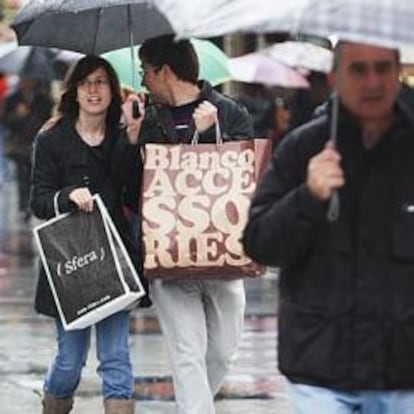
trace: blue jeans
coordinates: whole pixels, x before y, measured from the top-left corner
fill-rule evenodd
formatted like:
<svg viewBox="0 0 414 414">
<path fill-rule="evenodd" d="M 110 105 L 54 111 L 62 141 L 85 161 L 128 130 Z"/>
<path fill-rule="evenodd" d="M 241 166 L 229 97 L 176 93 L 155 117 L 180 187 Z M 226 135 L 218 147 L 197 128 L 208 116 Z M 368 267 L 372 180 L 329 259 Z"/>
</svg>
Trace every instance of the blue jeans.
<svg viewBox="0 0 414 414">
<path fill-rule="evenodd" d="M 397 414 L 412 414 L 414 411 L 414 391 L 358 391 L 348 392 L 340 391 L 319 387 L 300 384 L 289 383 L 289 389 L 293 411 L 294 414 Z"/>
<path fill-rule="evenodd" d="M 97 357 L 99 361 L 98 373 L 102 379 L 102 393 L 104 398 L 130 399 L 133 391 L 133 375 L 129 355 L 128 339 L 129 333 L 129 312 L 119 312 L 101 321 L 95 325 L 96 335 Z M 81 330 L 65 331 L 60 321 L 56 318 L 58 348 L 58 352 L 46 376 L 44 387 L 45 392 L 56 398 L 65 398 L 73 396 L 81 378 L 81 371 L 86 362 L 87 356 L 90 347 L 91 327 Z"/>
</svg>

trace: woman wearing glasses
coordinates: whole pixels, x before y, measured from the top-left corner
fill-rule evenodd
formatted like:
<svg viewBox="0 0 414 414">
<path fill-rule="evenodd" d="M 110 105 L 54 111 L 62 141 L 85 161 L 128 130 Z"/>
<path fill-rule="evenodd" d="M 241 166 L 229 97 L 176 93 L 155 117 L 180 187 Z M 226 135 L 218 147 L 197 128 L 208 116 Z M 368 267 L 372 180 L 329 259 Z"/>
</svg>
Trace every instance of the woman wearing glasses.
<svg viewBox="0 0 414 414">
<path fill-rule="evenodd" d="M 92 193 L 100 193 L 136 266 L 142 261 L 140 254 L 132 240 L 129 223 L 123 213 L 123 205 L 129 204 L 136 208 L 136 200 L 125 200 L 124 194 L 138 194 L 138 153 L 136 120 L 132 117 L 130 100 L 122 107 L 120 88 L 117 76 L 109 63 L 98 57 L 87 56 L 78 61 L 66 79 L 65 88 L 58 106 L 58 116 L 47 123 L 36 137 L 32 175 L 31 206 L 34 214 L 41 219 L 49 219 L 55 215 L 54 205 L 56 199 L 60 214 L 78 209 L 89 212 L 93 209 Z M 80 380 L 82 368 L 85 364 L 90 344 L 91 328 L 65 332 L 59 318 L 44 271 L 41 270 L 35 298 L 35 307 L 38 312 L 54 317 L 56 321 L 58 352 L 47 374 L 44 385 L 43 414 L 65 414 L 70 412 L 73 404 L 73 396 Z M 119 312 L 96 324 L 96 336 L 97 356 L 99 361 L 98 372 L 102 379 L 102 390 L 106 414 L 132 414 L 134 410 L 132 397 L 133 379 L 128 346 L 128 312 Z M 120 128 L 120 119 L 122 111 L 127 128 Z M 146 298 L 141 304 L 148 305 L 150 301 Z"/>
</svg>

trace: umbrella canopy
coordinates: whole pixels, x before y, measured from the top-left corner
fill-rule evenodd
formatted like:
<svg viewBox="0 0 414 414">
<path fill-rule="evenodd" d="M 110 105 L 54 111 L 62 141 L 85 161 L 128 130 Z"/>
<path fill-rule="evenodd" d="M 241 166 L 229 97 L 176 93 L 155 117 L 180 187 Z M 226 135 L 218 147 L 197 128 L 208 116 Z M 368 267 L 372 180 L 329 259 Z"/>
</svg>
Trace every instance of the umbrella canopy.
<svg viewBox="0 0 414 414">
<path fill-rule="evenodd" d="M 190 3 L 186 0 L 43 0 L 32 0 L 25 3 L 15 17 L 11 25 L 16 33 L 19 44 L 24 45 L 44 46 L 70 50 L 86 54 L 100 55 L 105 52 L 129 46 L 133 55 L 132 45 L 141 43 L 148 38 L 175 33 L 175 28 L 168 16 L 172 15 L 175 20 L 190 21 L 189 17 L 193 11 L 199 8 L 199 0 Z M 131 57 L 133 77 L 136 73 L 135 67 L 135 60 Z M 137 82 L 133 81 L 133 85 L 137 88 Z M 180 27 L 185 27 L 182 22 Z"/>
<path fill-rule="evenodd" d="M 181 36 L 191 35 L 198 37 L 223 35 L 227 33 L 238 32 L 250 32 L 261 33 L 278 31 L 282 32 L 312 34 L 326 37 L 335 33 L 339 39 L 391 47 L 396 47 L 403 43 L 414 43 L 414 32 L 411 25 L 414 20 L 414 2 L 405 0 L 291 0 L 277 3 L 277 8 L 273 2 L 266 0 L 211 0 L 198 10 L 197 19 L 190 24 L 180 26 L 178 21 L 175 30 Z"/>
<path fill-rule="evenodd" d="M 64 50 L 57 50 L 54 60 L 54 67 L 56 71 L 58 78 L 62 80 L 65 79 L 67 73 L 69 68 L 79 59 L 85 55 L 74 51 Z"/>
<path fill-rule="evenodd" d="M 61 78 L 55 66 L 55 57 L 57 52 L 50 49 L 39 47 L 23 46 L 19 47 L 15 42 L 11 44 L 7 44 L 3 47 L 0 47 L 0 72 L 11 74 L 15 74 L 22 78 L 44 80 L 49 81 Z"/>
<path fill-rule="evenodd" d="M 173 0 L 87 0 L 31 0 L 20 9 L 11 26 L 16 32 L 19 44 L 53 47 L 72 50 L 87 54 L 93 54 L 98 55 L 107 51 L 121 48 L 130 45 L 132 36 L 133 42 L 137 44 L 148 38 L 160 35 L 174 33 L 173 27 L 166 16 L 163 10 L 168 8 L 168 4 Z M 158 8 L 158 3 L 164 4 L 164 9 Z"/>
<path fill-rule="evenodd" d="M 230 80 L 231 76 L 229 68 L 229 59 L 225 53 L 218 47 L 211 42 L 207 40 L 192 39 L 191 41 L 198 57 L 200 68 L 199 78 L 210 81 L 214 86 Z M 124 48 L 105 53 L 102 56 L 111 63 L 117 73 L 120 80 L 123 85 L 134 89 L 134 82 L 132 74 L 132 65 L 130 48 Z M 145 89 L 141 86 L 142 78 L 138 77 L 136 80 L 137 89 L 141 90 Z M 134 57 L 138 56 L 138 51 L 139 47 L 134 47 Z M 140 66 L 139 58 L 137 58 L 137 66 Z"/>
<path fill-rule="evenodd" d="M 306 42 L 296 41 L 288 41 L 284 42 L 278 43 L 264 50 L 266 54 L 280 62 L 292 67 L 300 68 L 304 68 L 309 70 L 327 73 L 331 70 L 333 62 L 333 52 L 323 47 Z"/>
<path fill-rule="evenodd" d="M 398 0 L 294 0 L 283 2 L 278 2 L 277 7 L 271 2 L 267 0 L 211 0 L 208 7 L 201 8 L 197 20 L 197 24 L 187 27 L 176 28 L 178 35 L 183 36 L 190 32 L 192 36 L 216 36 L 239 31 L 260 33 L 280 31 L 284 32 L 309 34 L 328 37 L 335 34 L 339 40 L 363 43 L 384 47 L 396 48 L 404 44 L 414 44 L 414 32 L 411 27 L 414 20 L 414 1 Z M 337 133 L 338 99 L 334 99 L 331 111 L 331 125 L 330 138 L 335 145 Z M 338 194 L 334 192 L 328 214 L 329 220 L 335 220 L 339 213 L 339 203 Z"/>
<path fill-rule="evenodd" d="M 260 83 L 272 86 L 278 86 L 288 88 L 308 88 L 309 84 L 305 77 L 297 71 L 279 62 L 262 52 L 255 52 L 230 59 L 230 70 L 234 80 L 250 83 Z"/>
<path fill-rule="evenodd" d="M 147 38 L 163 34 L 174 33 L 179 37 L 211 37 L 237 32 L 253 32 L 257 33 L 278 32 L 302 33 L 323 36 L 335 34 L 342 40 L 347 40 L 393 47 L 402 43 L 414 43 L 414 32 L 410 29 L 414 18 L 414 2 L 405 0 L 291 0 L 284 2 L 278 2 L 277 7 L 270 0 L 201 0 L 88 0 L 31 0 L 19 11 L 12 25 L 17 34 L 20 44 L 51 46 L 75 50 L 86 53 L 101 53 L 127 46 L 129 42 L 129 24 L 132 23 L 134 43 L 140 43 Z"/>
<path fill-rule="evenodd" d="M 0 43 L 0 58 L 10 52 L 16 49 L 18 46 L 17 42 L 13 41 L 9 41 L 9 42 Z"/>
<path fill-rule="evenodd" d="M 414 47 L 412 46 L 404 48 L 403 47 L 400 51 L 401 64 L 413 65 L 414 63 Z"/>
</svg>

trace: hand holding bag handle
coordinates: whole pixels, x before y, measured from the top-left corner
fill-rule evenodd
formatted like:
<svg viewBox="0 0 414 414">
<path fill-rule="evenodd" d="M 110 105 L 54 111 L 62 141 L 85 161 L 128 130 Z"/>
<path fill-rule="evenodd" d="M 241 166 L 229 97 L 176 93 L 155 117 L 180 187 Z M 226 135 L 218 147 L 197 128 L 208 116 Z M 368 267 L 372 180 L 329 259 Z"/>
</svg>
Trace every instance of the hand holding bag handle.
<svg viewBox="0 0 414 414">
<path fill-rule="evenodd" d="M 215 130 L 216 140 L 216 144 L 219 145 L 223 143 L 223 139 L 222 137 L 221 130 L 218 119 L 217 119 L 215 123 Z M 199 139 L 200 135 L 198 131 L 196 130 L 195 130 L 191 140 L 191 144 L 193 145 L 197 145 L 199 143 Z"/>
<path fill-rule="evenodd" d="M 136 270 L 119 234 L 101 198 L 95 193 L 94 198 L 97 207 L 91 213 L 79 211 L 61 214 L 34 228 L 35 239 L 58 312 L 65 330 L 82 329 L 96 323 L 114 313 L 126 309 L 146 294 Z M 85 229 L 91 237 L 87 239 L 83 238 Z M 57 201 L 53 203 L 57 214 L 58 212 Z M 58 198 L 58 192 L 54 197 L 54 201 Z M 79 262 L 80 257 L 84 261 Z"/>
</svg>

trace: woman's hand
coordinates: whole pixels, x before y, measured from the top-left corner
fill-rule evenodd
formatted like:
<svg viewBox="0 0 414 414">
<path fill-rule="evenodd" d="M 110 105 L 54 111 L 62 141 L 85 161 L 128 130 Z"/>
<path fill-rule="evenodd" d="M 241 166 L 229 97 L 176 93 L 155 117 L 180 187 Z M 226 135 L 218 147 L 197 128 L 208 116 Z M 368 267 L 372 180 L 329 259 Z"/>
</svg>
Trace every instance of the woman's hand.
<svg viewBox="0 0 414 414">
<path fill-rule="evenodd" d="M 72 202 L 76 204 L 79 209 L 86 212 L 92 212 L 93 210 L 94 200 L 93 201 L 92 195 L 87 187 L 82 187 L 74 190 L 69 194 L 69 198 Z"/>
</svg>

